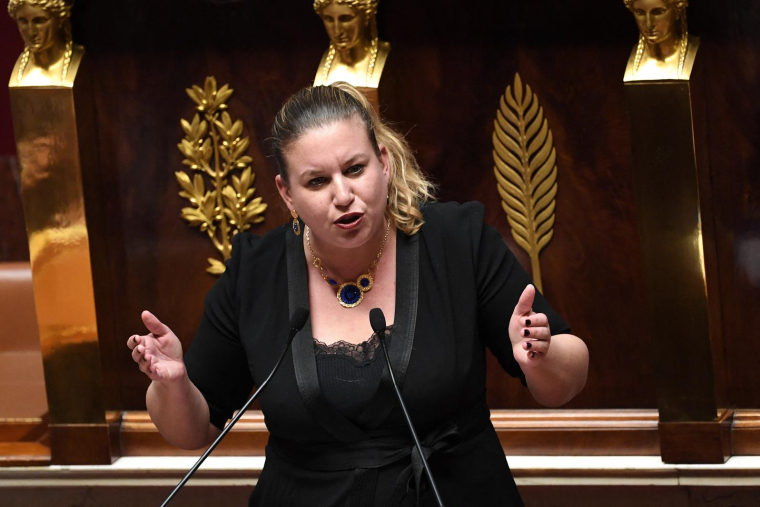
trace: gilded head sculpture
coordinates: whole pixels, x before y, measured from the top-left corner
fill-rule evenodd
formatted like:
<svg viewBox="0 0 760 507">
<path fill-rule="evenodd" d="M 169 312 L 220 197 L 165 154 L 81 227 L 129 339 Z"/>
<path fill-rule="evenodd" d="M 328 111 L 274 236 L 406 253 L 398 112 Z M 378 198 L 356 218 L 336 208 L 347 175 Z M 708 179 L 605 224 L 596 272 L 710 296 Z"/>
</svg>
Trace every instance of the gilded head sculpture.
<svg viewBox="0 0 760 507">
<path fill-rule="evenodd" d="M 640 33 L 639 40 L 626 71 L 626 79 L 639 80 L 666 79 L 682 79 L 682 74 L 686 65 L 686 77 L 690 74 L 696 49 L 699 43 L 698 39 L 688 36 L 687 11 L 689 0 L 623 0 L 625 6 L 633 15 Z"/>
<path fill-rule="evenodd" d="M 633 14 L 639 29 L 641 38 L 650 44 L 657 44 L 665 41 L 673 37 L 684 37 L 687 32 L 687 21 L 686 12 L 689 2 L 688 0 L 624 0 L 624 4 Z"/>
<path fill-rule="evenodd" d="M 333 46 L 340 51 L 354 47 L 362 40 L 371 40 L 377 37 L 375 18 L 377 11 L 379 0 L 314 0 L 313 6 L 315 11 L 321 18 Z"/>
<path fill-rule="evenodd" d="M 377 88 L 390 47 L 389 42 L 379 41 L 376 18 L 379 0 L 312 0 L 314 10 L 322 21 L 330 41 L 329 48 L 325 52 L 314 82 L 316 86 L 343 81 L 359 87 Z"/>
<path fill-rule="evenodd" d="M 9 0 L 8 11 L 10 15 L 16 22 L 26 47 L 33 53 L 38 53 L 49 49 L 57 44 L 63 46 L 71 39 L 70 24 L 72 1 L 68 0 Z"/>
</svg>

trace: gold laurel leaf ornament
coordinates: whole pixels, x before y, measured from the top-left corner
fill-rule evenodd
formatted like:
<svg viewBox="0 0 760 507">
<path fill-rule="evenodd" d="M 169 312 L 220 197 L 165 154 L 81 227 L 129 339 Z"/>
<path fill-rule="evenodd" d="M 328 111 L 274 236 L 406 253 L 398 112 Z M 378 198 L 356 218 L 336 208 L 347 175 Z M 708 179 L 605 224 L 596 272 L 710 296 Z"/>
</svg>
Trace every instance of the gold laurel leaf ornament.
<svg viewBox="0 0 760 507">
<path fill-rule="evenodd" d="M 255 175 L 250 166 L 254 160 L 245 154 L 250 146 L 250 138 L 241 136 L 244 128 L 242 120 L 233 120 L 228 111 L 227 101 L 234 92 L 227 84 L 217 89 L 217 80 L 211 76 L 206 78 L 203 87 L 195 85 L 185 90 L 188 96 L 196 105 L 196 113 L 190 121 L 181 118 L 180 124 L 185 136 L 177 146 L 184 157 L 182 164 L 189 168 L 190 174 L 183 171 L 174 172 L 181 189 L 179 195 L 190 202 L 192 206 L 181 209 L 181 216 L 192 227 L 197 227 L 208 235 L 223 260 L 208 258 L 209 266 L 206 271 L 213 275 L 221 275 L 225 270 L 224 262 L 231 257 L 231 240 L 236 234 L 264 221 L 264 213 L 267 208 L 261 197 L 253 198 Z M 206 185 L 206 178 L 210 180 L 210 185 Z"/>
<path fill-rule="evenodd" d="M 539 255 L 553 237 L 555 217 L 555 199 L 557 192 L 557 177 L 556 154 L 553 144 L 553 136 L 538 99 L 529 86 L 524 86 L 518 73 L 501 98 L 494 125 L 493 144 L 494 171 L 502 204 L 515 242 L 529 254 L 531 260 L 532 278 L 538 290 L 542 292 L 542 285 Z"/>
</svg>

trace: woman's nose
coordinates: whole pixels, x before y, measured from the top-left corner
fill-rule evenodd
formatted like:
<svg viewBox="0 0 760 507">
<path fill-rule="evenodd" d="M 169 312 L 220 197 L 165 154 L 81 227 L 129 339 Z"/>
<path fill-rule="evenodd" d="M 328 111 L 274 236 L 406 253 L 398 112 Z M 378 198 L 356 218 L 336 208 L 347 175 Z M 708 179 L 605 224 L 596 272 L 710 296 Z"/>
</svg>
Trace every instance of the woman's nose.
<svg viewBox="0 0 760 507">
<path fill-rule="evenodd" d="M 354 198 L 353 192 L 351 188 L 350 183 L 341 177 L 336 179 L 334 183 L 334 192 L 333 201 L 335 206 L 344 207 L 350 205 Z"/>
</svg>

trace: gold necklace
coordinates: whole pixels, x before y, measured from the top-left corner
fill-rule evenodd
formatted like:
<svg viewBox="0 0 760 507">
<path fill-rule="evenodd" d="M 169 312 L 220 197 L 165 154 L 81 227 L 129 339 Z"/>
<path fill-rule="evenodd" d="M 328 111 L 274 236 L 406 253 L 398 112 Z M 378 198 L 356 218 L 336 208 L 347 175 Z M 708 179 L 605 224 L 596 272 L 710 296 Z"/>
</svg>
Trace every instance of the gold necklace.
<svg viewBox="0 0 760 507">
<path fill-rule="evenodd" d="M 378 52 L 378 38 L 374 37 L 371 43 L 370 50 L 370 57 L 367 70 L 365 77 L 365 85 L 369 85 L 373 74 Z M 327 83 L 329 73 L 336 54 L 335 46 L 331 42 L 322 72 L 322 79 L 323 83 Z"/>
<path fill-rule="evenodd" d="M 63 59 L 62 68 L 61 84 L 64 84 L 69 70 L 73 52 L 73 42 L 68 39 L 66 46 Z M 27 46 L 22 54 L 21 60 L 17 76 L 17 81 L 20 82 L 22 81 L 24 71 L 25 71 L 29 61 L 31 52 L 29 47 Z"/>
<path fill-rule="evenodd" d="M 374 282 L 373 278 L 378 268 L 379 261 L 388 237 L 390 228 L 390 222 L 389 220 L 381 246 L 375 258 L 368 268 L 366 273 L 359 276 L 355 282 L 348 282 L 340 284 L 333 278 L 326 275 L 323 268 L 321 259 L 315 255 L 310 242 L 310 228 L 305 226 L 305 235 L 307 244 L 313 259 L 312 264 L 320 270 L 320 274 L 329 286 L 337 290 L 337 298 L 340 305 L 346 308 L 353 308 L 359 305 L 363 299 L 364 293 L 370 291 Z"/>
</svg>

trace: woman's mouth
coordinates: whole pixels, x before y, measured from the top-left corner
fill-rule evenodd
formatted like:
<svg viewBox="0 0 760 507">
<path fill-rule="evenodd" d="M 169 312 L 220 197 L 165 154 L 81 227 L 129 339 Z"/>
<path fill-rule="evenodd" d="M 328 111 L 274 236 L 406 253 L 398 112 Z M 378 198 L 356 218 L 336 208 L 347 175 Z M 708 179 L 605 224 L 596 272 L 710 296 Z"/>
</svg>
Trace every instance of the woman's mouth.
<svg viewBox="0 0 760 507">
<path fill-rule="evenodd" d="M 363 214 L 359 213 L 349 213 L 342 216 L 333 223 L 340 228 L 345 229 L 351 229 L 357 227 L 363 220 Z"/>
</svg>

